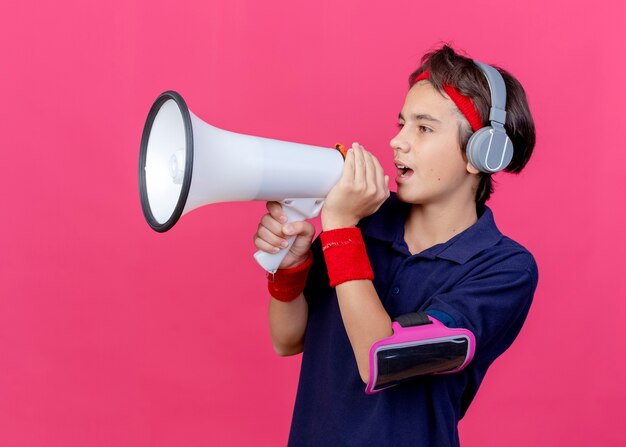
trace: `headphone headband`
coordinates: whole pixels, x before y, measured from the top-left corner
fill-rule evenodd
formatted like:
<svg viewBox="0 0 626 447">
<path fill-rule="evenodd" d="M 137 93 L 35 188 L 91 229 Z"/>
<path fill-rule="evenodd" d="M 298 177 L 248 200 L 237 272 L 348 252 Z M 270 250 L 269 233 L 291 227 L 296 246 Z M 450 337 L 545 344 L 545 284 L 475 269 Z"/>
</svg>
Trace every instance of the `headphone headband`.
<svg viewBox="0 0 626 447">
<path fill-rule="evenodd" d="M 473 61 L 481 70 L 487 79 L 491 96 L 491 105 L 489 117 L 489 121 L 494 122 L 494 121 L 504 126 L 506 118 L 506 113 L 505 109 L 506 101 L 506 88 L 502 76 L 496 69 L 491 66 L 475 60 Z"/>
</svg>

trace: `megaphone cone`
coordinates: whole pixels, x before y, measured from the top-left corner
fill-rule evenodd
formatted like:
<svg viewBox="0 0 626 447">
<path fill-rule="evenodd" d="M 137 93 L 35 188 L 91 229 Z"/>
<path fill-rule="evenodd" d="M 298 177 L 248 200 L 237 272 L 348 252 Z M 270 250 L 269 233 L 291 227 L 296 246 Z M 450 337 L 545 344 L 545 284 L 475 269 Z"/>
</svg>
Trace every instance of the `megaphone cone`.
<svg viewBox="0 0 626 447">
<path fill-rule="evenodd" d="M 189 110 L 181 95 L 173 91 L 167 91 L 159 96 L 150 110 L 142 135 L 139 162 L 139 188 L 142 209 L 147 222 L 154 231 L 165 232 L 172 228 L 181 216 L 199 207 L 213 203 L 237 201 L 270 200 L 282 202 L 290 222 L 315 217 L 320 211 L 324 198 L 339 179 L 343 168 L 343 154 L 338 150 L 240 134 L 216 128 L 202 121 Z M 274 255 L 258 252 L 254 257 L 268 271 L 275 271 L 289 249 L 294 238 L 292 236 L 288 247 Z"/>
</svg>

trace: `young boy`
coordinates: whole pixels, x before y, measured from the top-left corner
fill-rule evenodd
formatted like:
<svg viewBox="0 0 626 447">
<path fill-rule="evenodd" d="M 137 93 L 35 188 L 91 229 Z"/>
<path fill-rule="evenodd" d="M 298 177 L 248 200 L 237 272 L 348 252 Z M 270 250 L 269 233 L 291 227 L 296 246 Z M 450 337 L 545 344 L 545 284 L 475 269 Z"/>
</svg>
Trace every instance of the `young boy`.
<svg viewBox="0 0 626 447">
<path fill-rule="evenodd" d="M 356 142 L 348 152 L 341 180 L 329 193 L 321 213 L 322 233 L 313 243 L 314 228 L 310 222 L 287 222 L 279 203 L 269 202 L 254 239 L 257 248 L 272 253 L 285 246 L 287 236 L 298 235 L 270 285 L 269 325 L 274 346 L 279 355 L 303 354 L 302 367 L 289 441 L 289 446 L 459 446 L 457 424 L 465 413 L 491 363 L 511 345 L 526 318 L 538 280 L 537 266 L 530 252 L 498 231 L 486 202 L 492 191 L 491 174 L 503 167 L 465 153 L 469 138 L 486 125 L 507 133 L 514 150 L 506 171 L 519 173 L 530 159 L 535 141 L 534 125 L 522 86 L 508 72 L 499 69 L 506 88 L 506 116 L 492 108 L 494 96 L 504 96 L 480 65 L 445 46 L 424 56 L 420 67 L 409 77 L 410 88 L 399 116 L 399 132 L 390 142 L 397 170 L 397 194 L 390 194 L 386 177 L 377 159 Z M 414 342 L 440 346 L 421 328 L 427 326 L 449 334 L 464 334 L 463 365 L 444 366 L 438 355 L 404 349 Z M 385 379 L 385 369 L 372 350 L 372 346 L 397 348 L 389 361 L 398 353 L 404 362 Z M 402 332 L 411 343 L 394 344 L 395 337 Z"/>
</svg>

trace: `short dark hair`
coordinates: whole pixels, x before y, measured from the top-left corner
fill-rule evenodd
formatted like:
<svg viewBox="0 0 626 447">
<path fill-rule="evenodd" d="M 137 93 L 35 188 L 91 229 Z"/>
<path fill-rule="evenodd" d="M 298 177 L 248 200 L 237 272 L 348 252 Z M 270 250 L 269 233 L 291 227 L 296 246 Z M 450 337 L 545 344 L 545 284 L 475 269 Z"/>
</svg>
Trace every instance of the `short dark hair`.
<svg viewBox="0 0 626 447">
<path fill-rule="evenodd" d="M 458 54 L 449 44 L 444 44 L 441 48 L 429 52 L 422 57 L 420 66 L 409 77 L 409 89 L 413 86 L 416 78 L 426 70 L 430 70 L 429 81 L 438 92 L 443 94 L 443 85 L 450 85 L 454 87 L 462 94 L 471 98 L 484 125 L 489 125 L 489 111 L 491 106 L 489 85 L 483 73 L 474 63 L 472 59 Z M 494 66 L 500 73 L 504 80 L 507 92 L 506 101 L 506 119 L 505 128 L 514 148 L 513 159 L 504 171 L 518 174 L 528 162 L 532 154 L 536 140 L 534 123 L 527 100 L 525 91 L 519 81 L 508 72 L 500 67 Z M 476 195 L 477 209 L 481 210 L 493 191 L 493 185 L 492 174 L 480 173 L 480 180 Z M 467 123 L 459 127 L 459 141 L 465 159 L 467 142 L 474 132 Z"/>
</svg>

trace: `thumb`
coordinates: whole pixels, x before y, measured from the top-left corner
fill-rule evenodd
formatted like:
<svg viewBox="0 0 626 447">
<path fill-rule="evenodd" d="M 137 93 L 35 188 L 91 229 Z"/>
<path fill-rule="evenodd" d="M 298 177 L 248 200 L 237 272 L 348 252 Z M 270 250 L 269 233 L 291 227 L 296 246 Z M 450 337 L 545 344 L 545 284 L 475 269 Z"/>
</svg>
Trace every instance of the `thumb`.
<svg viewBox="0 0 626 447">
<path fill-rule="evenodd" d="M 286 230 L 291 233 L 290 236 L 295 235 L 296 237 L 290 250 L 293 255 L 298 256 L 303 256 L 309 251 L 312 244 L 312 240 L 315 233 L 315 227 L 310 222 L 304 221 L 299 222 L 295 222 L 285 225 L 283 232 Z"/>
<path fill-rule="evenodd" d="M 292 236 L 294 235 L 299 236 L 305 236 L 312 237 L 315 232 L 314 226 L 310 222 L 304 221 L 295 221 L 287 224 L 283 226 L 282 230 L 285 235 Z"/>
</svg>

